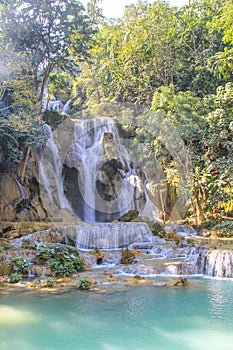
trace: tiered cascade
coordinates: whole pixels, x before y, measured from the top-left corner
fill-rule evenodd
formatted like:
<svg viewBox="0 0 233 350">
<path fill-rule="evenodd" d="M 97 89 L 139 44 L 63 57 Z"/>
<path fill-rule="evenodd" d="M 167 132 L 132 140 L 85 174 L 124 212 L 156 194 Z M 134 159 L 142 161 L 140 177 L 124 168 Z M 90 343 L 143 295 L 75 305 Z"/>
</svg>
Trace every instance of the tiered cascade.
<svg viewBox="0 0 233 350">
<path fill-rule="evenodd" d="M 147 224 L 139 222 L 127 223 L 112 222 L 130 210 L 134 209 L 144 216 L 149 207 L 150 219 L 159 221 L 158 210 L 149 199 L 146 185 L 147 181 L 146 176 L 135 161 L 130 156 L 119 135 L 117 126 L 109 117 L 85 120 L 73 120 L 73 137 L 66 152 L 61 156 L 61 144 L 58 144 L 49 126 L 45 126 L 50 137 L 40 162 L 40 179 L 48 199 L 49 205 L 58 210 L 62 208 L 76 214 L 84 223 L 57 227 L 63 241 L 73 244 L 82 249 L 92 249 L 96 247 L 107 250 L 128 247 L 145 251 L 146 255 L 139 256 L 137 264 L 123 267 L 121 272 L 137 274 L 193 275 L 197 274 L 215 277 L 222 277 L 233 278 L 233 252 L 229 250 L 211 250 L 206 247 L 201 247 L 185 244 L 178 246 L 174 243 L 156 240 L 153 236 Z M 167 225 L 163 228 L 169 232 L 173 229 L 183 238 L 188 235 L 196 235 L 196 231 L 177 225 L 171 227 Z"/>
</svg>

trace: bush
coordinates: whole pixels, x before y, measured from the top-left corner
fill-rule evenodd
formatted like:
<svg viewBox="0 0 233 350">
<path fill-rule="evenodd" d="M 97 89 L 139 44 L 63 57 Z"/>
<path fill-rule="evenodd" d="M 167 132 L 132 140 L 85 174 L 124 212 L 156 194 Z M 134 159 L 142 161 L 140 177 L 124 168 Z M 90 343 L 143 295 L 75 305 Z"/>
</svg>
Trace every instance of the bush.
<svg viewBox="0 0 233 350">
<path fill-rule="evenodd" d="M 215 231 L 217 236 L 220 237 L 233 237 L 233 222 L 229 221 L 230 220 L 226 220 L 224 221 L 223 221 L 214 226 L 213 230 Z"/>
<path fill-rule="evenodd" d="M 7 282 L 12 283 L 17 283 L 22 279 L 22 275 L 20 273 L 16 272 L 14 273 L 13 273 L 6 278 Z"/>
<path fill-rule="evenodd" d="M 92 283 L 88 280 L 89 279 L 85 277 L 83 278 L 82 278 L 77 281 L 77 285 L 79 289 L 85 290 L 90 288 L 91 284 Z"/>
<path fill-rule="evenodd" d="M 11 259 L 8 264 L 12 269 L 15 273 L 21 274 L 23 275 L 27 275 L 29 270 L 29 263 L 27 259 L 23 256 L 18 256 Z"/>
<path fill-rule="evenodd" d="M 52 288 L 54 285 L 54 279 L 49 277 L 41 281 L 41 286 L 45 288 Z"/>
<path fill-rule="evenodd" d="M 54 279 L 50 277 L 46 278 L 39 278 L 35 279 L 30 283 L 30 287 L 41 288 L 50 288 L 54 286 Z"/>
<path fill-rule="evenodd" d="M 49 267 L 51 271 L 60 276 L 67 276 L 76 273 L 84 268 L 84 259 L 80 257 L 77 249 L 71 246 L 60 244 L 50 247 L 43 244 L 38 249 L 36 254 L 40 262 L 42 262 Z"/>
</svg>

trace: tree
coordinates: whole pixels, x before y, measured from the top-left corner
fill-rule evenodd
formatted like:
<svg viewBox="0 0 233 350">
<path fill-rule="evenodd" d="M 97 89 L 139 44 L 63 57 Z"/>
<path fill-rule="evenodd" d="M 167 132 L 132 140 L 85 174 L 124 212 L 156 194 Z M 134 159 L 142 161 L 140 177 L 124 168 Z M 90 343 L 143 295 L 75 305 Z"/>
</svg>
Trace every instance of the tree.
<svg viewBox="0 0 233 350">
<path fill-rule="evenodd" d="M 173 17 L 174 11 L 167 3 L 160 1 L 156 1 L 151 6 L 145 3 L 139 2 L 132 10 L 129 6 L 122 20 L 112 23 L 104 24 L 96 37 L 96 44 L 90 52 L 92 56 L 91 65 L 89 71 L 89 77 L 95 81 L 93 85 L 93 93 L 97 95 L 99 100 L 128 102 L 142 104 L 149 106 L 155 89 L 162 84 L 168 85 L 172 82 L 173 76 L 173 69 L 172 67 L 174 58 L 171 38 L 173 27 Z"/>
<path fill-rule="evenodd" d="M 232 81 L 233 76 L 232 72 L 233 64 L 233 46 L 232 48 L 233 42 L 233 6 L 232 1 L 224 0 L 220 9 L 219 14 L 214 17 L 209 27 L 213 30 L 217 30 L 223 32 L 222 40 L 224 45 L 225 45 L 224 50 L 219 51 L 213 56 L 212 60 L 214 67 L 216 67 L 219 74 L 223 77 Z"/>
<path fill-rule="evenodd" d="M 176 34 L 174 38 L 175 42 L 175 48 L 176 58 L 174 70 L 174 83 L 177 87 L 178 90 L 190 90 L 200 97 L 210 93 L 215 93 L 217 86 L 222 82 L 214 73 L 213 67 L 210 66 L 209 59 L 217 52 L 223 49 L 222 40 L 222 32 L 217 28 L 213 30 L 210 25 L 214 17 L 218 15 L 219 9 L 221 5 L 221 1 L 203 0 L 205 1 L 194 0 L 186 6 L 181 7 L 177 13 Z"/>
<path fill-rule="evenodd" d="M 66 0 L 62 1 L 54 0 L 28 0 L 24 1 L 20 0 L 18 1 L 6 1 L 1 9 L 1 16 L 2 42 L 3 46 L 7 42 L 11 42 L 16 52 L 24 52 L 30 59 L 34 68 L 34 75 L 37 82 L 37 87 L 39 95 L 39 101 L 41 102 L 43 97 L 46 84 L 51 73 L 56 69 L 70 71 L 74 74 L 80 60 L 87 56 L 88 47 L 94 31 L 90 27 L 91 21 L 85 13 L 83 6 L 79 1 L 73 0 Z"/>
</svg>

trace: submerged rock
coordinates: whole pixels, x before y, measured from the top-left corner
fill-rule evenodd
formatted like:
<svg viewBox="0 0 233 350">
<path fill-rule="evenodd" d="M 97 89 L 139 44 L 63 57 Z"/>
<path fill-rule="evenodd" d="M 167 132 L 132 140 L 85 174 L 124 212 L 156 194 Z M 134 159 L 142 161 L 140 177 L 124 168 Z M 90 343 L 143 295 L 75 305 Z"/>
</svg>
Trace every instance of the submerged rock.
<svg viewBox="0 0 233 350">
<path fill-rule="evenodd" d="M 181 278 L 179 278 L 175 280 L 170 283 L 171 286 L 186 286 L 190 285 L 190 282 L 186 279 L 188 278 L 179 277 Z"/>
<path fill-rule="evenodd" d="M 153 282 L 153 281 L 139 275 L 136 275 L 126 281 L 129 283 L 130 284 L 152 284 Z"/>
</svg>

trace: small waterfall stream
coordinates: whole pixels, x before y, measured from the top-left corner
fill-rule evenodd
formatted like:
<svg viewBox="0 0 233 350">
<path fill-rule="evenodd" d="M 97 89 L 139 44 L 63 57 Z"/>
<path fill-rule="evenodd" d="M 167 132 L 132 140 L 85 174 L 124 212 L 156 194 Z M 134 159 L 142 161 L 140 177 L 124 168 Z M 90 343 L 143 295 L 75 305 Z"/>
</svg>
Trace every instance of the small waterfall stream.
<svg viewBox="0 0 233 350">
<path fill-rule="evenodd" d="M 24 189 L 17 176 L 15 176 L 15 180 L 18 186 L 22 200 L 28 199 L 27 198 L 27 197 Z"/>
</svg>

